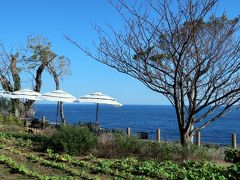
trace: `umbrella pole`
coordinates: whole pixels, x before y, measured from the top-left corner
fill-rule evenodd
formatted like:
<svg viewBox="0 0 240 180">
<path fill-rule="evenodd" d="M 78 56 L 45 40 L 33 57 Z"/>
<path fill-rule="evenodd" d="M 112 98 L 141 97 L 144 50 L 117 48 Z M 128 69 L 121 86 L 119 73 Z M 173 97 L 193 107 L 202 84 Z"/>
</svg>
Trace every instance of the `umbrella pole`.
<svg viewBox="0 0 240 180">
<path fill-rule="evenodd" d="M 27 117 L 28 119 L 27 108 L 26 107 L 27 105 L 25 100 L 24 105 L 25 116 L 24 121 L 24 126 L 27 126 L 27 120 L 28 122 Z"/>
<path fill-rule="evenodd" d="M 96 124 L 98 124 L 98 108 L 99 104 L 97 102 L 96 111 Z"/>
<path fill-rule="evenodd" d="M 57 106 L 56 119 L 56 127 L 58 124 L 58 115 L 59 107 L 59 103 L 58 101 Z"/>
</svg>

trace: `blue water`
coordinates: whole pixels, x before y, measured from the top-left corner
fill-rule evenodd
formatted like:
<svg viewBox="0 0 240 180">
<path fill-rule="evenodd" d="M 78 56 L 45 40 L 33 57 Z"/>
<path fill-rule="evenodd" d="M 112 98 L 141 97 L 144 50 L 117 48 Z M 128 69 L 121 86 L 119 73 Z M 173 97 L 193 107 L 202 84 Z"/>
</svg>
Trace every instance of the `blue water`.
<svg viewBox="0 0 240 180">
<path fill-rule="evenodd" d="M 121 107 L 117 107 L 105 105 L 99 105 L 99 121 L 102 128 L 116 129 L 120 129 L 125 131 L 127 127 L 131 127 L 133 133 L 135 134 L 140 131 L 147 132 L 149 133 L 150 139 L 156 139 L 156 129 L 159 128 L 161 129 L 161 138 L 164 140 L 179 140 L 179 134 L 177 125 L 177 121 L 174 109 L 172 106 L 160 105 L 125 105 Z M 201 138 L 202 142 L 208 143 L 223 144 L 231 144 L 231 134 L 235 132 L 237 133 L 237 140 L 240 144 L 240 110 L 235 110 L 205 128 L 201 133 Z M 96 106 L 94 105 L 68 104 L 64 105 L 65 114 L 65 118 L 68 123 L 73 124 L 77 124 L 80 122 L 95 122 L 95 116 Z M 36 112 L 35 117 L 40 119 L 43 115 L 51 122 L 55 122 L 56 118 L 56 104 L 35 104 L 34 108 Z"/>
</svg>

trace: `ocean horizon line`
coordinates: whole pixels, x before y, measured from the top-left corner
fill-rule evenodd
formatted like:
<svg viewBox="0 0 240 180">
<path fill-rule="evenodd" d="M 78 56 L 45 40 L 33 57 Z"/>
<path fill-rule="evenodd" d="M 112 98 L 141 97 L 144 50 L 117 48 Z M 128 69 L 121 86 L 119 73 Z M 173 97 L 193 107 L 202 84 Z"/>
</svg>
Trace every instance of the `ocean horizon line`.
<svg viewBox="0 0 240 180">
<path fill-rule="evenodd" d="M 123 106 L 127 106 L 125 105 L 130 106 L 174 106 L 170 104 L 123 104 Z M 96 105 L 96 103 L 64 103 L 64 105 Z M 42 105 L 54 105 L 58 103 L 56 102 L 50 102 L 48 103 L 35 103 L 33 104 Z M 108 107 L 108 104 L 100 104 L 103 105 L 107 105 Z M 111 104 L 110 106 L 112 106 Z"/>
</svg>

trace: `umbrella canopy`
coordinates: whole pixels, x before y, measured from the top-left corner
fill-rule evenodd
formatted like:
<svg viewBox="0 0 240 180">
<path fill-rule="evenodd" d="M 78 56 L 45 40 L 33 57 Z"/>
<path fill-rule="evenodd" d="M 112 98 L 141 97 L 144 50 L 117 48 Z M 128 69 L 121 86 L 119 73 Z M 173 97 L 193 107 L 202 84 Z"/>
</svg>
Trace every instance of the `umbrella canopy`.
<svg viewBox="0 0 240 180">
<path fill-rule="evenodd" d="M 51 101 L 62 102 L 70 102 L 68 103 L 75 102 L 77 100 L 74 96 L 68 93 L 63 91 L 64 90 L 54 90 L 56 91 L 52 91 L 44 94 L 40 97 L 43 98 L 45 100 Z"/>
<path fill-rule="evenodd" d="M 93 93 L 92 93 L 88 95 L 80 97 L 79 101 L 82 102 L 91 103 L 104 104 L 108 104 L 116 106 L 121 106 L 123 105 L 118 102 L 113 98 L 100 92 L 95 92 Z"/>
<path fill-rule="evenodd" d="M 22 99 L 37 100 L 44 100 L 40 98 L 41 94 L 32 90 L 28 89 L 22 89 L 18 91 L 14 91 L 10 96 L 10 98 L 15 99 Z"/>
<path fill-rule="evenodd" d="M 101 104 L 107 104 L 117 106 L 121 106 L 123 105 L 118 102 L 113 98 L 100 92 L 93 92 L 95 93 L 91 93 L 91 94 L 80 97 L 79 101 L 81 102 L 92 103 L 97 103 L 96 112 L 96 124 L 98 124 L 98 105 Z"/>
<path fill-rule="evenodd" d="M 52 91 L 44 94 L 40 97 L 43 98 L 45 100 L 51 101 L 55 101 L 59 103 L 57 104 L 56 121 L 56 126 L 58 123 L 58 117 L 59 105 L 60 103 L 58 102 L 66 102 L 71 103 L 76 101 L 77 99 L 72 95 L 68 93 L 63 91 L 64 90 L 54 90 L 56 91 Z"/>
<path fill-rule="evenodd" d="M 7 98 L 11 98 L 12 96 L 12 92 L 7 91 L 3 90 L 0 90 L 0 97 Z"/>
<path fill-rule="evenodd" d="M 6 91 L 1 89 L 0 92 L 0 97 L 4 97 L 3 98 L 7 97 L 7 92 Z"/>
</svg>

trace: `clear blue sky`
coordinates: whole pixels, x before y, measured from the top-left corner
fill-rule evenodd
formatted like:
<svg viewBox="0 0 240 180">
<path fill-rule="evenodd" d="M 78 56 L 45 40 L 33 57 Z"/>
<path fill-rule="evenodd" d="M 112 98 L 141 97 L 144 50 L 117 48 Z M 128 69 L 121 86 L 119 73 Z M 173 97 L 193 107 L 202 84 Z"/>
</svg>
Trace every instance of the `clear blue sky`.
<svg viewBox="0 0 240 180">
<path fill-rule="evenodd" d="M 93 23 L 104 27 L 104 24 L 110 24 L 118 28 L 121 28 L 121 19 L 109 3 L 108 0 L 19 0 L 1 0 L 0 9 L 0 20 L 1 24 L 0 33 L 0 43 L 2 43 L 9 49 L 13 48 L 16 49 L 23 47 L 26 43 L 27 36 L 31 34 L 36 34 L 48 38 L 52 43 L 54 51 L 58 54 L 67 56 L 71 61 L 71 76 L 64 79 L 61 83 L 61 88 L 77 97 L 96 91 L 100 91 L 114 97 L 120 102 L 124 104 L 169 104 L 169 102 L 161 95 L 150 90 L 138 81 L 128 76 L 97 62 L 92 60 L 78 49 L 63 38 L 63 32 L 72 36 L 72 38 L 87 46 L 91 47 L 94 40 L 98 38 L 92 27 Z M 221 0 L 218 6 L 221 13 L 224 9 L 230 17 L 235 16 L 240 14 L 240 0 Z M 54 81 L 46 76 L 44 77 L 42 92 L 46 92 L 55 89 Z M 24 88 L 31 87 L 27 83 Z"/>
</svg>

